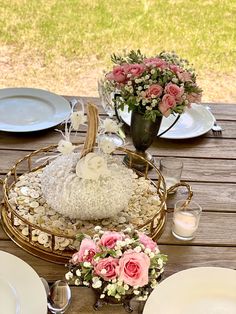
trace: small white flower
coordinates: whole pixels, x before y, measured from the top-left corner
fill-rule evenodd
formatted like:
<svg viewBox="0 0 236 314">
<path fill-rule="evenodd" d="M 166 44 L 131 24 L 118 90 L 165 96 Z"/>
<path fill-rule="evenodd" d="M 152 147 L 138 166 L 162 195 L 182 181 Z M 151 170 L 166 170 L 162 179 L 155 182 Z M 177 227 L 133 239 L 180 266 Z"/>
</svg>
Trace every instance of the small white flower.
<svg viewBox="0 0 236 314">
<path fill-rule="evenodd" d="M 126 284 L 125 283 L 124 288 L 125 290 L 129 290 L 129 286 Z"/>
<path fill-rule="evenodd" d="M 73 278 L 73 273 L 69 271 L 69 273 L 68 271 L 65 275 L 66 280 L 68 280 L 68 281 Z"/>
<path fill-rule="evenodd" d="M 67 155 L 73 152 L 76 147 L 77 146 L 73 145 L 70 141 L 63 140 L 60 140 L 57 147 L 57 150 L 63 154 L 63 155 Z"/>
<path fill-rule="evenodd" d="M 139 295 L 140 293 L 140 291 L 136 290 L 135 290 L 132 292 L 136 295 Z"/>
<path fill-rule="evenodd" d="M 150 77 L 150 75 L 146 75 L 145 78 L 147 81 Z"/>
<path fill-rule="evenodd" d="M 163 261 L 160 257 L 157 261 L 159 266 L 162 268 L 163 266 Z"/>
<path fill-rule="evenodd" d="M 114 120 L 107 118 L 103 121 L 102 128 L 103 128 L 105 132 L 112 133 L 117 133 L 119 131 L 120 127 L 120 125 Z"/>
<path fill-rule="evenodd" d="M 120 299 L 121 297 L 118 293 L 117 295 L 116 293 L 115 298 Z"/>
<path fill-rule="evenodd" d="M 115 150 L 116 146 L 112 140 L 113 139 L 109 140 L 109 138 L 103 138 L 101 139 L 100 139 L 98 144 L 100 149 L 101 149 L 103 153 L 108 154 L 110 154 Z"/>
<path fill-rule="evenodd" d="M 91 265 L 91 263 L 86 261 L 83 263 L 83 265 L 85 268 L 89 268 Z"/>
<path fill-rule="evenodd" d="M 75 283 L 75 285 L 79 286 L 80 284 L 80 280 L 77 278 L 74 283 Z"/>
<path fill-rule="evenodd" d="M 98 232 L 102 229 L 100 225 L 99 227 L 98 225 L 94 227 L 94 229 L 97 233 Z"/>
<path fill-rule="evenodd" d="M 83 281 L 83 285 L 85 286 L 89 286 L 89 283 L 87 281 Z"/>
<path fill-rule="evenodd" d="M 100 296 L 100 300 L 101 299 L 105 298 L 105 294 L 101 294 Z"/>
<path fill-rule="evenodd" d="M 172 81 L 174 83 L 178 83 L 178 79 L 177 78 L 173 78 Z"/>
<path fill-rule="evenodd" d="M 101 287 L 102 285 L 102 281 L 100 280 L 95 281 L 92 285 L 92 287 L 96 289 Z"/>
<path fill-rule="evenodd" d="M 116 279 L 112 279 L 112 285 L 111 285 L 113 289 L 115 287 L 114 283 L 118 282 L 117 281 Z"/>
<path fill-rule="evenodd" d="M 135 83 L 138 84 L 139 83 L 139 79 L 135 79 Z"/>
<path fill-rule="evenodd" d="M 122 286 L 123 282 L 119 280 L 118 279 L 117 286 Z"/>
<path fill-rule="evenodd" d="M 142 251 L 142 250 L 140 246 L 136 246 L 134 249 L 134 251 L 138 253 Z"/>
<path fill-rule="evenodd" d="M 153 68 L 151 71 L 151 74 L 155 74 L 155 70 Z"/>
<path fill-rule="evenodd" d="M 143 89 L 142 86 L 139 86 L 138 89 L 140 91 Z"/>
<path fill-rule="evenodd" d="M 116 255 L 117 257 L 122 256 L 122 252 L 119 248 L 116 252 Z"/>
<path fill-rule="evenodd" d="M 132 82 L 130 81 L 127 82 L 128 85 L 132 85 Z"/>
<path fill-rule="evenodd" d="M 151 253 L 151 249 L 150 248 L 146 248 L 144 252 L 147 254 L 150 254 Z"/>
<path fill-rule="evenodd" d="M 137 286 L 132 287 L 136 290 L 140 287 L 138 286 Z"/>
<path fill-rule="evenodd" d="M 149 255 L 150 258 L 153 258 L 155 255 L 152 251 Z"/>
<path fill-rule="evenodd" d="M 155 269 L 152 269 L 151 272 L 152 275 L 155 275 L 156 272 Z"/>
<path fill-rule="evenodd" d="M 76 271 L 76 274 L 79 278 L 81 276 L 81 272 L 78 268 Z"/>
</svg>

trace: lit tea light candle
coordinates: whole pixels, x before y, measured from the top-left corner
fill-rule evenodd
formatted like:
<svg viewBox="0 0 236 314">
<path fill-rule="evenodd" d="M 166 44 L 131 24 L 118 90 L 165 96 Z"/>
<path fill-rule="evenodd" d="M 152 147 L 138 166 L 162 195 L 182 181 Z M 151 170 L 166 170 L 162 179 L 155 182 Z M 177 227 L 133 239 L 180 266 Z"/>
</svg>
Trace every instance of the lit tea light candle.
<svg viewBox="0 0 236 314">
<path fill-rule="evenodd" d="M 176 236 L 179 236 L 183 238 L 189 239 L 193 238 L 194 234 L 197 229 L 198 225 L 197 217 L 193 216 L 195 215 L 190 212 L 184 211 L 179 211 L 174 214 L 173 222 L 173 226 L 172 230 Z"/>
</svg>

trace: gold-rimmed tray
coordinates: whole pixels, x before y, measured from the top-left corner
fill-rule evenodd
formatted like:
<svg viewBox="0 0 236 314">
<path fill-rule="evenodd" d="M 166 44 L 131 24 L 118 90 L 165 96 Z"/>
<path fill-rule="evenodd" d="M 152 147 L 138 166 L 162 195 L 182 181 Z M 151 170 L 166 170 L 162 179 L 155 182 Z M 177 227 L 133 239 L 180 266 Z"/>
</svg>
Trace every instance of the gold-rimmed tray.
<svg viewBox="0 0 236 314">
<path fill-rule="evenodd" d="M 10 170 L 3 181 L 3 203 L 1 212 L 3 229 L 14 242 L 29 253 L 49 261 L 56 263 L 64 264 L 68 261 L 75 250 L 68 247 L 64 250 L 58 250 L 55 245 L 58 238 L 68 239 L 71 241 L 76 241 L 76 235 L 69 235 L 64 232 L 59 232 L 53 231 L 47 228 L 29 221 L 20 215 L 17 209 L 14 209 L 9 200 L 9 193 L 17 183 L 20 177 L 19 173 L 21 169 L 26 169 L 25 173 L 34 173 L 45 167 L 48 162 L 49 161 L 44 159 L 45 157 L 55 153 L 56 144 L 33 152 L 16 162 L 16 163 Z M 146 233 L 154 239 L 157 239 L 162 233 L 166 220 L 166 214 L 167 210 L 166 203 L 167 193 L 164 179 L 157 167 L 149 161 L 129 150 L 124 148 L 117 148 L 115 153 L 120 154 L 128 154 L 130 157 L 130 163 L 128 167 L 132 168 L 132 158 L 142 158 L 147 165 L 145 173 L 136 172 L 139 176 L 151 181 L 152 184 L 155 188 L 160 201 L 160 203 L 155 213 L 151 218 L 146 220 L 142 224 L 134 225 L 135 228 L 146 231 Z M 35 230 L 39 230 L 44 233 L 47 234 L 50 239 L 50 245 L 46 248 L 33 240 L 33 234 Z M 14 224 L 15 219 L 20 220 L 28 229 L 28 235 L 24 236 L 22 233 Z M 148 170 L 149 166 L 153 167 L 156 174 L 156 178 L 155 182 L 150 180 L 148 177 Z M 191 189 L 188 185 L 187 188 L 189 191 L 188 199 L 191 199 Z M 122 229 L 122 225 L 118 227 Z M 37 162 L 41 160 L 40 164 Z"/>
</svg>

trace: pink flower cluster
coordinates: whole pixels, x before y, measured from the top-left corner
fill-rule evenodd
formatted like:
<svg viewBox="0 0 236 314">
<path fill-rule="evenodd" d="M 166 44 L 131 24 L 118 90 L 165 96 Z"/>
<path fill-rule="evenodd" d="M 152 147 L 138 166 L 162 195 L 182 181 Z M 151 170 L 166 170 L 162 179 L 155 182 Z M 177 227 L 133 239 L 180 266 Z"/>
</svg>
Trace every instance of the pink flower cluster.
<svg viewBox="0 0 236 314">
<path fill-rule="evenodd" d="M 140 106 L 140 111 L 149 111 L 156 110 L 158 115 L 163 115 L 167 117 L 173 112 L 183 113 L 184 107 L 189 106 L 193 102 L 200 102 L 201 98 L 201 89 L 196 85 L 194 73 L 189 69 L 175 63 L 170 57 L 165 60 L 164 55 L 160 55 L 160 57 L 149 58 L 145 58 L 138 63 L 124 63 L 114 66 L 112 71 L 106 74 L 106 79 L 116 91 L 120 91 L 121 95 L 121 101 L 126 105 L 130 106 L 130 110 L 134 109 L 133 99 L 136 98 L 137 103 L 135 106 Z"/>
<path fill-rule="evenodd" d="M 144 251 L 148 248 L 148 252 L 154 252 L 158 255 L 159 251 L 156 242 L 146 235 L 142 233 L 138 233 L 138 242 L 137 246 L 141 244 L 144 248 L 139 250 L 135 250 L 135 246 L 131 247 L 127 244 L 131 238 L 123 233 L 111 231 L 106 231 L 97 242 L 91 239 L 86 238 L 82 240 L 79 251 L 72 256 L 71 262 L 75 265 L 80 265 L 86 262 L 90 262 L 93 268 L 93 276 L 98 276 L 105 281 L 109 281 L 115 279 L 119 280 L 131 286 L 137 286 L 142 287 L 148 284 L 149 278 L 150 256 Z M 110 250 L 114 250 L 114 254 L 116 255 L 116 248 L 122 254 L 117 254 L 118 256 L 107 256 L 103 258 L 96 259 L 97 253 L 102 253 Z M 119 248 L 119 244 L 121 244 L 120 250 Z"/>
</svg>

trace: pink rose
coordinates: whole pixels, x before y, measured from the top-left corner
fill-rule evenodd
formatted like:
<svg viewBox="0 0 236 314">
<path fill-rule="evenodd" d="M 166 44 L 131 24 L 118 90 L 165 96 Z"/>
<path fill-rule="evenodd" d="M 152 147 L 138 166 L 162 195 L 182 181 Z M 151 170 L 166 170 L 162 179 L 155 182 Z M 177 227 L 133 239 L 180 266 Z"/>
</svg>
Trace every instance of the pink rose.
<svg viewBox="0 0 236 314">
<path fill-rule="evenodd" d="M 163 89 L 160 85 L 156 84 L 151 85 L 149 88 L 148 88 L 146 92 L 146 96 L 147 98 L 151 98 L 152 96 L 159 97 L 162 93 Z"/>
<path fill-rule="evenodd" d="M 146 247 L 144 248 L 148 248 L 152 251 L 154 251 L 157 247 L 156 241 L 155 243 L 150 237 L 149 237 L 143 233 L 138 233 L 140 243 L 141 243 Z"/>
<path fill-rule="evenodd" d="M 201 94 L 193 93 L 189 93 L 191 94 L 187 95 L 187 99 L 189 103 L 197 103 L 201 102 L 201 98 L 202 94 L 200 93 Z"/>
<path fill-rule="evenodd" d="M 109 80 L 113 80 L 119 83 L 124 83 L 126 81 L 127 77 L 125 73 L 124 67 L 122 66 L 115 66 L 113 69 L 113 71 L 107 74 L 106 77 Z"/>
<path fill-rule="evenodd" d="M 174 64 L 170 64 L 169 67 L 170 71 L 171 70 L 176 74 L 183 71 L 180 67 Z"/>
<path fill-rule="evenodd" d="M 139 77 L 145 70 L 145 65 L 141 64 L 131 64 L 127 66 L 124 66 L 125 72 L 127 74 L 131 74 L 132 77 Z"/>
<path fill-rule="evenodd" d="M 121 258 L 120 259 L 119 264 L 120 270 L 120 274 L 119 278 L 127 284 L 133 286 L 137 286 L 141 287 L 147 285 L 149 280 L 148 275 L 148 274 L 150 263 L 150 258 L 144 253 L 142 252 L 138 253 L 133 251 L 131 252 L 125 252 Z"/>
<path fill-rule="evenodd" d="M 97 252 L 95 242 L 94 244 L 93 240 L 85 238 L 85 239 L 82 240 L 79 251 L 72 256 L 72 263 L 75 264 L 86 261 L 91 262 L 93 258 L 96 253 Z"/>
<path fill-rule="evenodd" d="M 110 256 L 110 257 L 105 258 L 100 260 L 95 266 L 94 268 L 95 274 L 101 277 L 105 280 L 108 281 L 115 278 L 119 275 L 119 265 L 118 267 L 119 262 L 118 259 L 116 259 Z M 105 270 L 105 275 L 103 272 L 104 268 Z"/>
<path fill-rule="evenodd" d="M 163 97 L 161 102 L 158 107 L 159 107 L 160 112 L 165 116 L 168 117 L 170 115 L 171 111 L 170 109 L 174 107 L 175 107 L 176 103 L 174 96 L 167 94 L 166 93 Z"/>
<path fill-rule="evenodd" d="M 116 243 L 119 239 L 120 242 L 122 239 L 122 235 L 120 233 L 113 231 L 114 232 L 106 231 L 102 236 L 100 242 L 99 240 L 99 245 L 105 246 L 106 247 L 110 249 L 113 249 L 115 247 Z"/>
<path fill-rule="evenodd" d="M 177 85 L 170 82 L 170 83 L 167 84 L 165 88 L 165 93 L 170 95 L 174 97 L 175 97 L 175 99 L 179 100 L 183 94 L 184 93 L 184 89 L 181 87 L 180 87 Z"/>
<path fill-rule="evenodd" d="M 184 72 L 178 72 L 177 75 L 179 79 L 179 80 L 184 81 L 182 82 L 192 81 L 192 78 L 190 73 L 186 71 L 182 71 Z"/>
<path fill-rule="evenodd" d="M 167 67 L 167 65 L 166 61 L 159 58 L 147 58 L 142 62 L 148 66 L 158 67 L 159 68 L 163 69 Z"/>
</svg>

